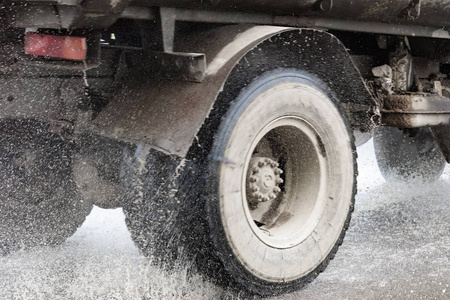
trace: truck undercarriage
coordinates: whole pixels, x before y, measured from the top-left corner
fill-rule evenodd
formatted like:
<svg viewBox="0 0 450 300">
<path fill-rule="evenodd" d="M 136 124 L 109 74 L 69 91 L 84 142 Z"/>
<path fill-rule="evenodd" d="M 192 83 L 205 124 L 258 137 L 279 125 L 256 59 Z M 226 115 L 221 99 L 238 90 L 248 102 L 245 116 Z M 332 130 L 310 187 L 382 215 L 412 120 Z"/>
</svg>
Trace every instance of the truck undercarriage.
<svg viewBox="0 0 450 300">
<path fill-rule="evenodd" d="M 189 260 L 216 282 L 236 282 L 254 293 L 264 295 L 297 289 L 317 276 L 334 256 L 349 224 L 356 188 L 355 146 L 373 136 L 380 169 L 387 180 L 395 179 L 429 181 L 436 180 L 450 159 L 450 42 L 448 12 L 450 5 L 419 0 L 385 1 L 334 1 L 330 0 L 278 1 L 145 1 L 41 0 L 37 1 L 8 1 L 0 5 L 0 77 L 2 170 L 0 185 L 0 250 L 5 253 L 29 246 L 59 243 L 75 231 L 94 204 L 105 208 L 123 206 L 133 239 L 143 254 L 158 257 L 157 261 L 169 267 L 177 260 Z"/>
</svg>

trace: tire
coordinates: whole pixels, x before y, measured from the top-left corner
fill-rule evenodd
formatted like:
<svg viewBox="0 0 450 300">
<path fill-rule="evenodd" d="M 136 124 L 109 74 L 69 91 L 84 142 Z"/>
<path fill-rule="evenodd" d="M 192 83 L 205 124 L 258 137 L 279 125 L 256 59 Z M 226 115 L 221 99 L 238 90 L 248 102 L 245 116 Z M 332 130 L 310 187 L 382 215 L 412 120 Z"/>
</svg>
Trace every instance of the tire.
<svg viewBox="0 0 450 300">
<path fill-rule="evenodd" d="M 71 236 L 82 223 L 92 208 L 92 204 L 82 200 L 72 179 L 72 164 L 71 159 L 74 147 L 73 143 L 65 141 L 60 137 L 47 132 L 47 126 L 41 123 L 29 121 L 12 121 L 2 124 L 2 133 L 0 137 L 0 146 L 1 150 L 0 165 L 1 174 L 0 179 L 0 252 L 7 253 L 22 248 L 27 248 L 35 246 L 54 245 L 63 242 L 67 237 Z"/>
<path fill-rule="evenodd" d="M 194 144 L 187 160 L 180 160 L 140 146 L 134 157 L 129 159 L 124 174 L 128 174 L 124 181 L 128 196 L 124 207 L 131 236 L 143 253 L 157 260 L 188 258 L 195 262 L 195 266 L 215 282 L 224 284 L 229 278 L 241 288 L 260 295 L 278 294 L 298 289 L 318 275 L 333 257 L 342 241 L 349 224 L 356 190 L 356 153 L 351 129 L 339 104 L 318 84 L 319 80 L 310 75 L 292 69 L 280 69 L 260 75 L 234 99 L 224 99 L 232 104 L 217 103 L 200 133 L 198 143 Z"/>
<path fill-rule="evenodd" d="M 420 182 L 432 182 L 437 180 L 440 176 L 445 168 L 446 162 L 444 157 L 429 128 L 420 128 L 413 136 L 403 133 L 401 129 L 390 127 L 380 127 L 375 129 L 374 134 L 374 145 L 377 162 L 381 173 L 387 181 Z"/>
<path fill-rule="evenodd" d="M 163 268 L 172 267 L 176 264 L 188 260 L 185 256 L 196 251 L 186 247 L 188 239 L 196 236 L 200 238 L 201 234 L 194 235 L 195 228 L 193 218 L 198 215 L 195 211 L 197 199 L 200 195 L 194 193 L 200 188 L 194 181 L 190 190 L 188 182 L 199 180 L 198 173 L 194 174 L 190 167 L 185 166 L 185 161 L 178 158 L 166 155 L 156 150 L 147 148 L 140 145 L 133 156 L 126 153 L 122 173 L 123 207 L 126 218 L 126 224 L 131 234 L 132 239 L 143 255 L 151 257 L 153 264 L 158 265 Z M 201 232 L 204 226 L 200 221 Z M 193 246 L 201 243 L 192 242 Z"/>
<path fill-rule="evenodd" d="M 227 271 L 240 283 L 256 293 L 263 295 L 294 290 L 308 282 L 322 271 L 335 254 L 347 228 L 354 202 L 356 166 L 352 133 L 344 114 L 332 97 L 316 84 L 317 79 L 294 70 L 282 70 L 268 73 L 257 80 L 240 94 L 222 120 L 210 154 L 208 186 L 208 195 L 211 200 L 206 202 L 210 229 L 217 252 Z"/>
</svg>

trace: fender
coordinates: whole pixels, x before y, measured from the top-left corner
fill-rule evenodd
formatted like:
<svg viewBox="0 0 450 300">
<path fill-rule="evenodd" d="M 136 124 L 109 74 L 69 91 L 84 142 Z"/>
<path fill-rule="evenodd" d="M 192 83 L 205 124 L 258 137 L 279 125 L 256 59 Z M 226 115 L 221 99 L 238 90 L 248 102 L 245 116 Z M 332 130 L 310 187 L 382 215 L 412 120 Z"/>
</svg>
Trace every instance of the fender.
<svg viewBox="0 0 450 300">
<path fill-rule="evenodd" d="M 257 75 L 274 68 L 299 68 L 313 73 L 326 83 L 348 111 L 353 125 L 367 131 L 377 106 L 364 82 L 342 43 L 331 34 L 317 30 L 267 26 L 249 26 L 237 25 L 222 27 L 199 33 L 192 37 L 188 37 L 175 49 L 180 52 L 194 52 L 206 54 L 207 69 L 202 83 L 173 81 L 161 79 L 145 78 L 130 81 L 116 98 L 112 100 L 93 122 L 95 133 L 117 139 L 135 142 L 143 142 L 164 153 L 185 157 L 197 134 L 219 96 L 227 88 L 226 83 L 230 76 L 240 76 L 244 85 Z M 254 57 L 258 57 L 257 63 L 249 65 L 246 61 L 255 61 Z"/>
</svg>

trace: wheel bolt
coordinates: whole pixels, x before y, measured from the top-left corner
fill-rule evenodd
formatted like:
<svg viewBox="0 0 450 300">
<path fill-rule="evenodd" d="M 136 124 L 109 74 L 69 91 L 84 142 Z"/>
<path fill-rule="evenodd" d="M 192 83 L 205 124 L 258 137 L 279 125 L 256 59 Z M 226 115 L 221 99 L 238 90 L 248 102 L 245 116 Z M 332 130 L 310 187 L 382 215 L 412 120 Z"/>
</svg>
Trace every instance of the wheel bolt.
<svg viewBox="0 0 450 300">
<path fill-rule="evenodd" d="M 277 168 L 277 169 L 274 170 L 274 173 L 277 175 L 283 174 L 283 170 Z"/>
<path fill-rule="evenodd" d="M 281 190 L 279 187 L 274 187 L 273 190 L 274 193 L 278 193 L 282 191 Z"/>
<path fill-rule="evenodd" d="M 269 196 L 270 199 L 272 200 L 276 198 L 276 195 L 273 193 L 272 192 Z"/>
<path fill-rule="evenodd" d="M 254 183 L 254 182 L 258 181 L 258 178 L 254 176 L 251 176 L 250 178 L 250 182 Z"/>
<path fill-rule="evenodd" d="M 261 194 L 257 192 L 253 192 L 255 193 L 252 193 L 252 197 L 258 199 L 262 198 L 261 197 Z"/>
<path fill-rule="evenodd" d="M 279 178 L 276 179 L 276 184 L 282 184 L 284 182 L 283 179 Z"/>
</svg>

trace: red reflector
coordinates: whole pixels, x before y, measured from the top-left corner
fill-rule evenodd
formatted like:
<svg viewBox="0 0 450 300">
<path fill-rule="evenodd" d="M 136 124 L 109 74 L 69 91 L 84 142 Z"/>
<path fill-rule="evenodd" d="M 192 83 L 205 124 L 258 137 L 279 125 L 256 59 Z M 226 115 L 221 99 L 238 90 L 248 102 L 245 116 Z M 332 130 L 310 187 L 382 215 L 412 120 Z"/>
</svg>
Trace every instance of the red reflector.
<svg viewBox="0 0 450 300">
<path fill-rule="evenodd" d="M 63 36 L 47 35 L 35 33 L 25 35 L 25 54 L 32 55 L 50 57 L 72 60 L 83 61 L 86 57 L 86 37 Z"/>
</svg>

